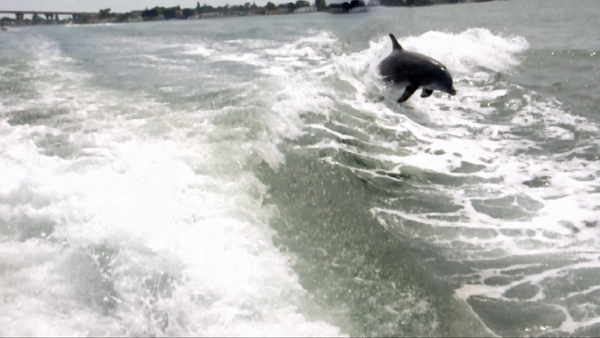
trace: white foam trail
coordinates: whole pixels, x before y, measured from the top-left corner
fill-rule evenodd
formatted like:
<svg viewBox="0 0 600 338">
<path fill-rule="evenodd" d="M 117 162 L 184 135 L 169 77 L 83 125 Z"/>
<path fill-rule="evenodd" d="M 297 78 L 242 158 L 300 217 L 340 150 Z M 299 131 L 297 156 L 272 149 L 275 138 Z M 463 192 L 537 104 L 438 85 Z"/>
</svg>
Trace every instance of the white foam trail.
<svg viewBox="0 0 600 338">
<path fill-rule="evenodd" d="M 456 35 L 432 31 L 417 37 L 408 37 L 399 41 L 405 49 L 427 55 L 439 60 L 455 74 L 468 75 L 480 69 L 488 71 L 501 72 L 508 71 L 519 64 L 519 54 L 529 47 L 527 41 L 522 37 L 517 36 L 505 37 L 494 35 L 490 30 L 479 28 L 473 28 Z"/>
<path fill-rule="evenodd" d="M 422 186 L 423 191 L 432 191 L 431 200 L 444 199 L 459 209 L 454 212 L 405 211 L 400 202 L 388 201 L 393 207 L 373 206 L 372 213 L 392 232 L 442 248 L 447 259 L 485 264 L 488 260 L 512 259 L 516 257 L 560 257 L 568 252 L 574 263 L 530 272 L 505 285 L 485 284 L 486 279 L 509 272 L 518 267 L 508 263 L 501 267 L 479 268 L 471 277 L 477 281 L 463 284 L 457 291 L 457 296 L 464 300 L 477 295 L 511 301 L 506 292 L 528 283 L 539 290 L 526 300 L 550 303 L 560 309 L 562 303 L 546 296 L 550 284 L 566 275 L 577 275 L 588 269 L 600 269 L 597 229 L 600 194 L 599 164 L 572 155 L 585 152 L 585 146 L 574 148 L 562 154 L 522 152 L 526 149 L 541 149 L 549 142 L 573 140 L 576 134 L 584 132 L 598 134 L 600 128 L 589 120 L 566 112 L 559 101 L 529 92 L 515 85 L 495 84 L 495 73 L 513 72 L 528 44 L 523 37 L 506 37 L 494 34 L 486 29 L 474 28 L 458 34 L 429 32 L 417 37 L 397 37 L 404 48 L 434 57 L 446 65 L 453 75 L 458 94 L 454 97 L 438 93 L 427 99 L 414 96 L 400 107 L 394 102 L 400 93 L 390 93 L 379 81 L 376 65 L 392 50 L 387 35 L 364 51 L 334 58 L 334 75 L 351 86 L 339 100 L 365 115 L 365 120 L 352 125 L 344 123 L 344 128 L 354 128 L 370 136 L 362 140 L 367 145 L 396 152 L 398 156 L 386 153 L 367 152 L 343 143 L 320 142 L 317 147 L 330 147 L 376 161 L 381 167 L 375 170 L 343 165 L 362 175 L 382 177 L 378 172 L 382 169 L 397 175 L 407 172 L 416 175 L 442 175 L 447 179 L 475 178 L 477 182 L 454 185 L 437 184 Z M 570 333 L 597 321 L 596 316 L 570 317 L 575 308 L 564 307 L 567 316 L 560 329 Z M 494 123 L 500 111 L 491 104 L 514 91 L 527 93 L 506 102 L 504 111 L 510 111 L 509 122 Z M 373 124 L 382 125 L 389 119 L 398 125 L 385 123 L 385 134 L 397 135 L 392 141 L 369 132 Z M 533 131 L 526 137 L 521 136 L 517 129 L 527 127 Z M 333 129 L 329 133 L 339 139 L 346 139 L 346 135 Z M 381 95 L 386 96 L 389 104 L 376 99 Z"/>
<path fill-rule="evenodd" d="M 34 77 L 38 96 L 35 101 L 23 100 L 2 105 L 0 124 L 0 237 L 3 243 L 0 253 L 0 299 L 0 334 L 7 335 L 121 335 L 333 336 L 340 335 L 340 329 L 317 319 L 318 314 L 308 315 L 308 298 L 292 268 L 292 257 L 273 246 L 269 220 L 277 215 L 277 209 L 262 202 L 267 188 L 245 167 L 255 158 L 264 159 L 275 167 L 283 161 L 272 139 L 288 137 L 301 132 L 296 123 L 299 99 L 292 96 L 273 112 L 273 124 L 256 141 L 234 142 L 229 137 L 237 132 L 228 127 L 220 129 L 213 119 L 225 112 L 202 111 L 192 114 L 173 110 L 157 102 L 91 86 L 86 80 L 89 76 L 73 68 L 54 44 L 36 40 L 38 58 L 29 77 Z M 13 123 L 19 111 L 42 111 L 62 108 L 64 114 L 22 124 Z M 51 81 L 43 81 L 49 73 L 54 74 Z"/>
<path fill-rule="evenodd" d="M 182 53 L 187 54 L 206 56 L 210 56 L 216 53 L 216 51 L 215 50 L 210 48 L 203 44 L 189 44 L 184 47 L 188 50 Z"/>
</svg>

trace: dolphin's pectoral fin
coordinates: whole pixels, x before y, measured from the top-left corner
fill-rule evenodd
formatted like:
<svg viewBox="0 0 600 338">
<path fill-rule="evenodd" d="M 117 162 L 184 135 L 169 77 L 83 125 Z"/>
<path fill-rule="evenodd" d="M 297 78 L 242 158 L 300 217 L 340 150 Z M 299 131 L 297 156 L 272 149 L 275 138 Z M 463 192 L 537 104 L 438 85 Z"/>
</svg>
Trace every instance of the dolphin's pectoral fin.
<svg viewBox="0 0 600 338">
<path fill-rule="evenodd" d="M 426 98 L 432 95 L 433 91 L 434 90 L 428 89 L 423 89 L 421 95 L 422 98 Z"/>
<path fill-rule="evenodd" d="M 400 103 L 404 102 L 413 95 L 416 90 L 417 90 L 419 86 L 413 83 L 412 83 L 408 86 L 407 86 L 404 92 L 397 102 Z"/>
</svg>

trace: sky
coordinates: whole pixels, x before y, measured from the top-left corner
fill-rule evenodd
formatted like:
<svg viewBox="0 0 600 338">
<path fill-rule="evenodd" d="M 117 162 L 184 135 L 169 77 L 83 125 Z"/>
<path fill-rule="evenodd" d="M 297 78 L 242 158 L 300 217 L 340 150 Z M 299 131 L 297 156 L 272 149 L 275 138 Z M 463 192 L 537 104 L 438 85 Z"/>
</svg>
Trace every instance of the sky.
<svg viewBox="0 0 600 338">
<path fill-rule="evenodd" d="M 156 6 L 171 7 L 179 5 L 183 8 L 195 8 L 198 0 L 0 0 L 0 10 L 46 11 L 68 11 L 91 12 L 97 12 L 101 9 L 110 8 L 112 12 L 129 12 L 133 10 L 142 10 L 146 8 L 151 8 Z M 233 5 L 248 2 L 253 2 L 252 0 L 203 0 L 199 1 L 201 5 L 205 3 L 212 6 L 222 6 L 228 4 Z M 255 3 L 260 6 L 264 6 L 269 0 L 255 0 Z M 274 4 L 286 3 L 293 0 L 270 0 Z"/>
</svg>

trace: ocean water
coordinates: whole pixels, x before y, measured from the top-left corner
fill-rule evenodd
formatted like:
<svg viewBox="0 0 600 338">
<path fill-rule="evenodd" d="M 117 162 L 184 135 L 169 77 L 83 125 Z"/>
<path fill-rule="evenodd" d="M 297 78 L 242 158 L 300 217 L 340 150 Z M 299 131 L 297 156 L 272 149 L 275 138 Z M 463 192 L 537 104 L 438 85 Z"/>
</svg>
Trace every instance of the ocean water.
<svg viewBox="0 0 600 338">
<path fill-rule="evenodd" d="M 597 31 L 599 1 L 522 0 L 413 8 L 372 8 L 368 13 L 349 15 L 315 14 L 127 24 L 13 28 L 0 34 L 0 336 L 58 336 L 513 336 L 600 335 L 600 42 Z M 395 102 L 400 93 L 384 86 L 377 74 L 377 63 L 392 51 L 388 33 L 394 33 L 405 49 L 430 55 L 446 65 L 454 77 L 457 96 L 436 92 L 427 100 L 415 95 L 401 106 Z"/>
</svg>

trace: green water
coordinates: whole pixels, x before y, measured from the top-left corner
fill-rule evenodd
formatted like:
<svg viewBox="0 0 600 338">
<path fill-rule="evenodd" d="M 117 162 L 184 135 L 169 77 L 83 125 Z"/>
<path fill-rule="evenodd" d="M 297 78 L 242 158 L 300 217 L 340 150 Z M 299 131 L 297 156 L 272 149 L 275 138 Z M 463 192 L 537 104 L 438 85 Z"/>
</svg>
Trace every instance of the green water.
<svg viewBox="0 0 600 338">
<path fill-rule="evenodd" d="M 600 14 L 600 4 L 593 0 L 573 2 L 526 0 L 408 8 L 373 7 L 368 13 L 345 15 L 314 14 L 65 27 L 16 27 L 0 35 L 0 300 L 0 334 L 10 335 L 379 336 L 499 336 L 598 335 L 600 316 L 598 213 L 600 202 L 598 63 L 600 45 L 595 26 Z M 395 103 L 401 92 L 385 86 L 378 77 L 377 65 L 391 50 L 388 34 L 393 33 L 405 49 L 426 54 L 442 62 L 451 71 L 458 94 L 452 97 L 436 92 L 427 100 L 416 95 L 402 105 Z"/>
</svg>

